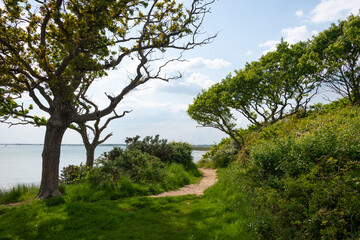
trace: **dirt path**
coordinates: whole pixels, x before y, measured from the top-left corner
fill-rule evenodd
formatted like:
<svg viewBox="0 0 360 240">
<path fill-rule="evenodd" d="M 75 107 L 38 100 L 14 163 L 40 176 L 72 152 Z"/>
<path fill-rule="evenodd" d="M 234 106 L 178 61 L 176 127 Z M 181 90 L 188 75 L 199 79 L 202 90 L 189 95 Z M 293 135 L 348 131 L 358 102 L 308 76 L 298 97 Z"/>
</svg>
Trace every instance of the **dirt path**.
<svg viewBox="0 0 360 240">
<path fill-rule="evenodd" d="M 174 191 L 166 192 L 156 195 L 149 196 L 152 197 L 157 197 L 176 196 L 180 196 L 190 194 L 203 195 L 204 191 L 211 186 L 215 184 L 217 180 L 216 175 L 216 170 L 201 168 L 198 169 L 202 172 L 203 172 L 203 177 L 199 183 L 195 184 L 187 185 L 179 189 Z"/>
</svg>

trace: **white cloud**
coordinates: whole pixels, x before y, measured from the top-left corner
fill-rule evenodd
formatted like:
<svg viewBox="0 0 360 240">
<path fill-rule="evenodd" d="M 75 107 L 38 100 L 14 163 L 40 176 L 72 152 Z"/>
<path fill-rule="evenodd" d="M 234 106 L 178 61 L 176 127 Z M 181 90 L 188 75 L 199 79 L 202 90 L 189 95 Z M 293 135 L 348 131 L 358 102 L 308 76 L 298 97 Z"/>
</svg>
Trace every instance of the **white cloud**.
<svg viewBox="0 0 360 240">
<path fill-rule="evenodd" d="M 295 13 L 296 16 L 300 18 L 300 16 L 301 18 L 304 14 L 302 10 L 297 10 Z"/>
<path fill-rule="evenodd" d="M 267 49 L 263 51 L 262 54 L 265 54 L 271 51 L 277 50 L 276 49 L 276 45 L 281 42 L 279 41 L 270 40 L 266 42 L 258 45 L 261 48 L 265 48 Z"/>
<path fill-rule="evenodd" d="M 305 41 L 318 33 L 317 31 L 312 31 L 310 32 L 304 24 L 303 26 L 291 28 L 285 28 L 281 30 L 281 34 L 285 41 L 291 44 L 293 44 L 300 41 Z M 270 40 L 266 42 L 258 45 L 261 48 L 267 48 L 261 53 L 264 54 L 276 50 L 276 45 L 281 42 L 280 41 L 276 41 Z"/>
<path fill-rule="evenodd" d="M 195 57 L 197 58 L 192 58 L 185 61 L 177 62 L 172 63 L 167 66 L 166 70 L 171 72 L 172 71 L 189 71 L 194 72 L 192 71 L 197 71 L 204 68 L 215 69 L 220 69 L 222 68 L 231 66 L 231 63 L 226 61 L 223 59 L 216 58 L 212 60 L 208 59 L 205 59 L 201 57 Z"/>
<path fill-rule="evenodd" d="M 247 53 L 245 54 L 249 56 L 252 55 L 252 51 L 250 50 L 246 52 Z"/>
<path fill-rule="evenodd" d="M 193 86 L 195 85 L 201 87 L 202 89 L 206 89 L 208 88 L 215 83 L 215 82 L 211 80 L 209 76 L 196 72 L 197 73 L 193 73 L 187 78 L 186 78 L 184 82 L 180 82 L 181 85 L 189 86 Z"/>
<path fill-rule="evenodd" d="M 356 15 L 357 14 L 359 13 L 360 4 L 360 0 L 321 0 L 321 2 L 312 10 L 311 15 L 311 21 L 315 23 L 320 23 L 334 21 L 341 19 L 347 16 L 352 13 Z"/>
<path fill-rule="evenodd" d="M 284 40 L 290 43 L 291 44 L 293 44 L 299 41 L 304 41 L 311 37 L 312 35 L 308 30 L 306 26 L 304 24 L 303 26 L 291 28 L 286 28 L 281 30 L 281 33 L 284 38 Z"/>
</svg>

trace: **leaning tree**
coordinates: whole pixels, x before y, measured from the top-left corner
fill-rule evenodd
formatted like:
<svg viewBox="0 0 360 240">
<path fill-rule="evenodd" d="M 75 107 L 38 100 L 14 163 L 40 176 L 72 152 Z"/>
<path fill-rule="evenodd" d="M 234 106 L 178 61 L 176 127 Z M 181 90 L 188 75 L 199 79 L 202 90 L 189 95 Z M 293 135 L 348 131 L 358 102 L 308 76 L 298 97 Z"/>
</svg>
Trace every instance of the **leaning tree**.
<svg viewBox="0 0 360 240">
<path fill-rule="evenodd" d="M 180 76 L 168 76 L 163 73 L 164 65 L 177 59 L 164 60 L 166 50 L 174 50 L 185 51 L 210 42 L 215 36 L 202 35 L 201 26 L 212 1 L 192 0 L 188 7 L 173 0 L 58 0 L 4 0 L 0 12 L 0 87 L 5 95 L 1 98 L 17 102 L 14 106 L 7 108 L 9 115 L 28 123 L 46 124 L 46 128 L 42 158 L 42 180 L 37 198 L 48 198 L 61 195 L 58 186 L 60 148 L 64 132 L 72 123 L 81 124 L 90 121 L 95 121 L 112 113 L 127 94 L 140 85 L 152 79 L 169 80 Z M 84 94 L 94 81 L 106 75 L 108 71 L 120 66 L 127 66 L 130 61 L 136 62 L 136 66 L 127 81 L 119 81 L 118 86 L 111 86 L 117 93 L 108 97 L 109 102 L 106 107 L 95 109 L 89 107 Z M 16 97 L 22 94 L 28 94 L 39 110 L 43 111 L 46 120 L 30 114 Z"/>
<path fill-rule="evenodd" d="M 291 114 L 298 113 L 301 111 L 305 111 L 310 101 L 317 93 L 319 83 L 315 77 L 321 68 L 318 63 L 318 59 L 309 48 L 309 43 L 301 42 L 291 45 L 283 41 L 277 45 L 276 50 L 268 53 L 260 58 L 258 61 L 247 63 L 244 69 L 236 71 L 234 75 L 229 74 L 225 79 L 198 94 L 194 101 L 189 107 L 187 111 L 190 117 L 196 121 L 202 126 L 207 127 L 212 127 L 221 130 L 230 136 L 240 149 L 244 144 L 244 139 L 236 125 L 237 119 L 235 114 L 238 113 L 247 119 L 250 123 L 259 127 L 270 125 Z"/>
</svg>

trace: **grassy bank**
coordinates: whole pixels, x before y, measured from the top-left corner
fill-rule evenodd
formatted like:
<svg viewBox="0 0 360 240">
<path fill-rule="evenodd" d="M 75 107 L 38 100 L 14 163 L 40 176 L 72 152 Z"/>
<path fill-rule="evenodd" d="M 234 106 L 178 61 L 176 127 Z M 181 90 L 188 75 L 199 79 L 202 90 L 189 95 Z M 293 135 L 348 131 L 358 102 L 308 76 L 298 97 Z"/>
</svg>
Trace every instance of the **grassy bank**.
<svg viewBox="0 0 360 240">
<path fill-rule="evenodd" d="M 258 239 L 358 239 L 360 235 L 360 132 L 360 107 L 352 105 L 345 99 L 326 105 L 318 105 L 313 107 L 311 112 L 301 116 L 292 115 L 274 124 L 261 129 L 254 127 L 241 131 L 247 143 L 240 151 L 236 150 L 231 140 L 227 139 L 210 150 L 200 164 L 212 167 L 227 167 L 228 182 L 233 184 L 233 189 L 247 196 L 251 203 L 252 230 Z"/>
<path fill-rule="evenodd" d="M 69 191 L 62 197 L 49 200 L 33 200 L 27 203 L 14 206 L 0 206 L 0 239 L 180 239 L 252 239 L 249 230 L 250 218 L 245 206 L 246 202 L 245 197 L 239 193 L 235 195 L 229 183 L 227 174 L 223 170 L 219 176 L 219 181 L 215 186 L 207 190 L 202 198 L 191 195 L 180 197 L 153 198 L 143 197 L 137 197 L 123 198 L 115 201 L 109 200 L 90 201 L 75 199 L 73 191 Z"/>
</svg>

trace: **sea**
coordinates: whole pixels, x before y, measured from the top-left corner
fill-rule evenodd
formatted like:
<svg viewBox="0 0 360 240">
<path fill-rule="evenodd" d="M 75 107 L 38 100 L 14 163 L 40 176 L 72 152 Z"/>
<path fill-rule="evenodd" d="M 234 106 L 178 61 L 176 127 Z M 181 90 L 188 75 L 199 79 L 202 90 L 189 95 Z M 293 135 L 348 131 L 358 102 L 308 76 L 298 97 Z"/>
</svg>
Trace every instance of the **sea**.
<svg viewBox="0 0 360 240">
<path fill-rule="evenodd" d="M 41 180 L 42 160 L 41 156 L 43 145 L 41 144 L 0 144 L 0 189 L 5 190 L 9 189 L 19 184 L 34 185 L 39 185 Z M 68 145 L 62 145 L 61 149 L 60 164 L 59 170 L 61 171 L 64 167 L 71 164 L 76 165 L 85 164 L 86 160 L 86 151 L 83 145 L 70 144 Z M 95 159 L 101 156 L 105 152 L 111 151 L 114 147 L 126 147 L 123 145 L 101 145 L 96 148 L 95 155 Z M 196 150 L 192 152 L 193 160 L 195 163 L 200 160 L 202 156 L 207 151 L 198 151 Z"/>
</svg>

